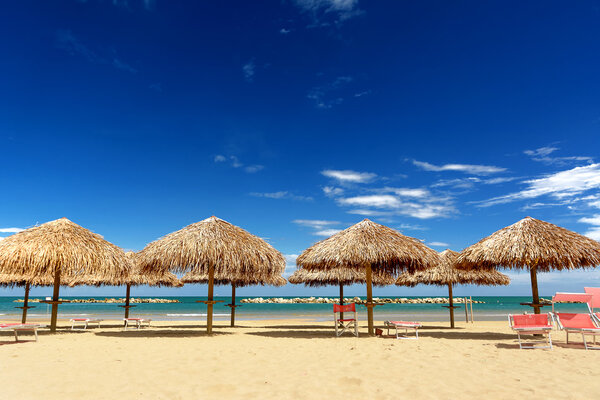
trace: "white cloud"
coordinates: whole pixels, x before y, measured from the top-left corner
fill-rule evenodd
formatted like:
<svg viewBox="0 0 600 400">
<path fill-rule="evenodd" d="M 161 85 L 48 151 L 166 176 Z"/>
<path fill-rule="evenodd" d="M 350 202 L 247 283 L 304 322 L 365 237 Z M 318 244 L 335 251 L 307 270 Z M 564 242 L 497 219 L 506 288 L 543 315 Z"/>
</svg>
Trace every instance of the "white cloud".
<svg viewBox="0 0 600 400">
<path fill-rule="evenodd" d="M 437 198 L 429 199 L 419 202 L 409 202 L 401 201 L 397 196 L 385 195 L 369 195 L 338 199 L 338 203 L 342 205 L 365 207 L 381 208 L 393 211 L 394 214 L 401 215 L 405 215 L 420 219 L 426 219 L 446 216 L 454 211 L 454 207 L 448 203 L 448 199 Z M 364 210 L 352 210 L 350 213 L 366 215 Z M 438 201 L 437 203 L 432 201 Z"/>
<path fill-rule="evenodd" d="M 435 241 L 427 243 L 427 245 L 435 247 L 443 247 L 448 248 L 449 246 L 449 244 L 444 242 L 440 242 Z"/>
<path fill-rule="evenodd" d="M 314 235 L 328 237 L 333 235 L 341 231 L 342 230 L 336 229 L 324 229 L 326 230 L 322 230 L 314 232 Z"/>
<path fill-rule="evenodd" d="M 597 214 L 591 217 L 584 217 L 579 219 L 578 222 L 588 224 L 593 226 L 586 231 L 585 235 L 595 240 L 600 241 L 600 214 Z"/>
<path fill-rule="evenodd" d="M 428 228 L 420 225 L 416 225 L 403 223 L 399 226 L 398 227 L 399 230 L 427 230 Z"/>
<path fill-rule="evenodd" d="M 227 158 L 225 156 L 221 155 L 216 155 L 214 158 L 214 162 L 223 162 L 227 161 Z"/>
<path fill-rule="evenodd" d="M 336 187 L 328 186 L 326 186 L 322 188 L 325 195 L 329 197 L 333 197 L 341 195 L 344 193 L 344 189 Z"/>
<path fill-rule="evenodd" d="M 251 60 L 242 66 L 242 70 L 244 77 L 247 82 L 252 82 L 254 78 L 256 70 L 256 65 L 254 61 L 255 60 Z"/>
<path fill-rule="evenodd" d="M 312 87 L 307 94 L 307 98 L 313 100 L 317 108 L 326 109 L 332 108 L 335 105 L 341 104 L 344 99 L 340 92 L 345 86 L 354 80 L 351 76 L 339 76 L 333 81 L 324 85 Z"/>
<path fill-rule="evenodd" d="M 366 195 L 364 196 L 358 196 L 347 198 L 343 198 L 339 200 L 339 203 L 343 205 L 384 208 L 399 208 L 401 204 L 402 204 L 398 198 L 392 195 Z"/>
<path fill-rule="evenodd" d="M 439 166 L 426 162 L 419 161 L 413 160 L 414 165 L 423 169 L 427 171 L 433 171 L 437 172 L 446 171 L 455 171 L 468 173 L 476 175 L 487 175 L 506 171 L 506 168 L 499 167 L 493 166 L 479 165 L 467 164 L 447 164 Z"/>
<path fill-rule="evenodd" d="M 250 195 L 256 197 L 260 197 L 272 199 L 287 199 L 301 201 L 311 201 L 314 199 L 309 196 L 304 196 L 296 195 L 288 191 L 279 191 L 277 192 L 269 192 L 265 193 L 255 192 L 250 193 Z"/>
<path fill-rule="evenodd" d="M 374 173 L 360 172 L 350 170 L 322 170 L 321 174 L 328 177 L 333 178 L 341 182 L 350 183 L 363 183 L 370 182 L 378 176 Z"/>
<path fill-rule="evenodd" d="M 560 149 L 556 147 L 545 146 L 534 150 L 525 150 L 524 153 L 532 158 L 532 160 L 549 164 L 556 164 L 563 165 L 570 161 L 584 161 L 589 163 L 593 162 L 593 158 L 585 156 L 578 156 L 556 157 L 551 157 L 549 155 Z"/>
<path fill-rule="evenodd" d="M 244 170 L 249 173 L 254 173 L 264 169 L 264 166 L 260 165 L 251 165 L 245 167 Z"/>
<path fill-rule="evenodd" d="M 382 189 L 378 189 L 378 191 L 385 192 L 391 192 L 401 197 L 424 198 L 430 196 L 430 192 L 426 189 L 416 188 L 392 188 L 386 187 Z"/>
<path fill-rule="evenodd" d="M 316 229 L 322 229 L 328 226 L 337 225 L 340 223 L 338 221 L 320 220 L 312 220 L 298 219 L 293 221 L 292 222 L 299 225 L 304 226 L 310 227 Z"/>
<path fill-rule="evenodd" d="M 9 228 L 0 228 L 0 233 L 18 233 L 23 231 L 26 229 L 21 228 L 11 227 Z"/>
<path fill-rule="evenodd" d="M 564 199 L 594 189 L 600 189 L 600 164 L 592 164 L 584 167 L 578 167 L 548 175 L 542 178 L 524 181 L 522 182 L 528 185 L 527 189 L 514 193 L 489 199 L 479 203 L 480 208 L 519 200 L 536 198 L 541 196 L 548 195 L 558 199 Z"/>
<path fill-rule="evenodd" d="M 290 33 L 292 31 L 290 30 L 285 28 L 281 28 L 279 32 L 282 34 L 286 35 Z"/>
<path fill-rule="evenodd" d="M 594 240 L 599 241 L 600 241 L 600 226 L 596 226 L 598 227 L 593 227 L 587 230 L 584 235 Z"/>
<path fill-rule="evenodd" d="M 365 216 L 390 216 L 394 214 L 393 212 L 379 211 L 375 210 L 361 209 L 356 209 L 352 210 L 347 211 L 349 214 L 353 214 Z"/>
<path fill-rule="evenodd" d="M 599 225 L 600 227 L 600 215 L 595 215 L 592 217 L 588 217 L 580 218 L 578 221 L 578 222 L 583 223 L 594 225 Z M 0 231 L 1 233 L 1 229 Z"/>
<path fill-rule="evenodd" d="M 219 154 L 214 156 L 214 163 L 223 163 L 229 161 L 230 166 L 234 168 L 242 168 L 245 172 L 250 173 L 255 173 L 260 171 L 266 168 L 262 165 L 255 164 L 251 165 L 246 165 L 239 160 L 238 157 L 232 155 L 227 157 L 223 155 Z"/>
</svg>

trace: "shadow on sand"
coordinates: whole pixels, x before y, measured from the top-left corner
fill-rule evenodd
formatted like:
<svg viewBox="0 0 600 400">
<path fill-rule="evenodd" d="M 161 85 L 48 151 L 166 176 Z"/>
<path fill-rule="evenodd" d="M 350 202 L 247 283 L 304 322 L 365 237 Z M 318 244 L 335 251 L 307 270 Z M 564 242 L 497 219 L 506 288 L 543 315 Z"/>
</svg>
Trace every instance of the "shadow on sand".
<svg viewBox="0 0 600 400">
<path fill-rule="evenodd" d="M 179 330 L 162 329 L 144 328 L 146 329 L 121 331 L 103 331 L 95 332 L 95 335 L 100 336 L 108 337 L 131 338 L 140 338 L 138 337 L 150 338 L 157 337 L 166 338 L 170 337 L 175 338 L 200 337 L 213 337 L 218 336 L 231 335 L 231 333 L 226 332 L 214 331 L 212 335 L 208 335 L 205 330 L 192 331 L 190 330 Z"/>
</svg>

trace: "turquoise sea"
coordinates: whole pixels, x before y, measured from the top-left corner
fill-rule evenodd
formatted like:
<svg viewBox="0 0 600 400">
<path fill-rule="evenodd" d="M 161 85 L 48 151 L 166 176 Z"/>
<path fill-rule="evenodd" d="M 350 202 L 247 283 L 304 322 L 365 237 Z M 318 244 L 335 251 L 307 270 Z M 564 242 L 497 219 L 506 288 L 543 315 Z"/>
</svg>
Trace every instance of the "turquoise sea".
<svg viewBox="0 0 600 400">
<path fill-rule="evenodd" d="M 305 318 L 315 320 L 328 320 L 332 318 L 332 304 L 244 304 L 236 310 L 236 320 L 253 319 Z M 206 306 L 195 301 L 207 299 L 203 297 L 161 297 L 169 299 L 176 299 L 181 302 L 159 304 L 153 303 L 137 304 L 130 312 L 131 316 L 145 316 L 158 320 L 206 320 Z M 396 319 L 409 319 L 423 321 L 443 321 L 448 319 L 448 310 L 440 304 L 387 304 L 375 308 L 375 320 Z M 484 304 L 473 304 L 474 320 L 506 320 L 508 313 L 520 313 L 533 311 L 530 307 L 520 305 L 519 303 L 531 301 L 531 297 L 511 296 L 501 297 L 473 297 L 473 300 L 484 301 Z M 65 303 L 59 306 L 59 318 L 63 319 L 86 316 L 98 316 L 105 319 L 120 319 L 123 315 L 123 309 L 114 303 Z M 21 309 L 14 308 L 23 304 L 14 302 L 18 297 L 0 297 L 0 320 L 16 318 L 21 315 Z M 229 308 L 224 305 L 230 302 L 230 297 L 216 297 L 215 300 L 223 300 L 223 303 L 217 303 L 214 310 L 216 320 L 229 320 Z M 42 303 L 31 303 L 35 308 L 30 309 L 28 315 L 33 319 L 49 318 L 49 306 Z M 587 307 L 583 304 L 560 304 L 555 307 L 560 311 L 587 312 Z M 465 317 L 464 306 L 455 310 L 457 321 Z M 366 307 L 358 306 L 359 319 L 366 319 Z M 66 300 L 86 297 L 61 297 Z M 419 296 L 401 296 L 411 298 L 419 298 Z M 236 298 L 238 304 L 243 297 Z M 552 311 L 549 306 L 543 310 Z M 551 296 L 540 296 L 544 298 L 551 298 Z"/>
</svg>

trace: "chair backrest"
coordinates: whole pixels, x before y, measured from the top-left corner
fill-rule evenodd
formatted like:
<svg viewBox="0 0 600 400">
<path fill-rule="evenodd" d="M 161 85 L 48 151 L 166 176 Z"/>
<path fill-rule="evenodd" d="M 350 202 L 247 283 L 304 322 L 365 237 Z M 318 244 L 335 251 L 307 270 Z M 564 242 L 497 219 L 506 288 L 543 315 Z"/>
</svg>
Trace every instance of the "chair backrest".
<svg viewBox="0 0 600 400">
<path fill-rule="evenodd" d="M 589 305 L 592 310 L 598 308 L 600 308 L 600 288 L 596 288 L 586 287 L 584 290 L 586 294 L 591 294 L 592 296 L 591 303 L 590 301 Z"/>
<path fill-rule="evenodd" d="M 546 313 L 542 314 L 532 314 L 512 315 L 512 327 L 545 326 L 550 326 L 549 317 L 550 316 Z"/>
<path fill-rule="evenodd" d="M 343 312 L 356 312 L 355 303 L 350 303 L 352 304 L 341 305 L 335 304 L 333 305 L 333 309 L 334 313 Z"/>
<path fill-rule="evenodd" d="M 558 292 L 552 297 L 553 309 L 555 303 L 565 302 L 576 303 L 586 303 L 591 313 L 592 307 L 593 295 L 588 293 L 572 293 Z"/>
<path fill-rule="evenodd" d="M 589 329 L 598 329 L 599 327 L 592 318 L 591 314 L 579 313 L 556 313 L 557 320 L 560 326 L 564 328 Z"/>
</svg>

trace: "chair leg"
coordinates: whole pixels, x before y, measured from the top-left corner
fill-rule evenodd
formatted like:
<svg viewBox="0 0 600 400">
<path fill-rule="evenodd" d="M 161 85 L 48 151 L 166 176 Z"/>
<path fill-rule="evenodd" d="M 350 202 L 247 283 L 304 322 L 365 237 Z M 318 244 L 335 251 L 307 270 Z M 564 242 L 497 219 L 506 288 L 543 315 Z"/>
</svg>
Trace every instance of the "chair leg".
<svg viewBox="0 0 600 400">
<path fill-rule="evenodd" d="M 15 338 L 15 341 L 19 342 L 17 341 L 19 341 L 18 337 L 18 333 L 16 329 L 14 330 L 13 330 Z"/>
<path fill-rule="evenodd" d="M 34 332 L 35 339 L 36 343 L 38 341 L 38 337 L 37 328 L 34 328 L 33 332 Z"/>
<path fill-rule="evenodd" d="M 585 349 L 588 350 L 588 346 L 586 340 L 585 335 L 582 331 L 582 338 L 584 345 Z"/>
</svg>

